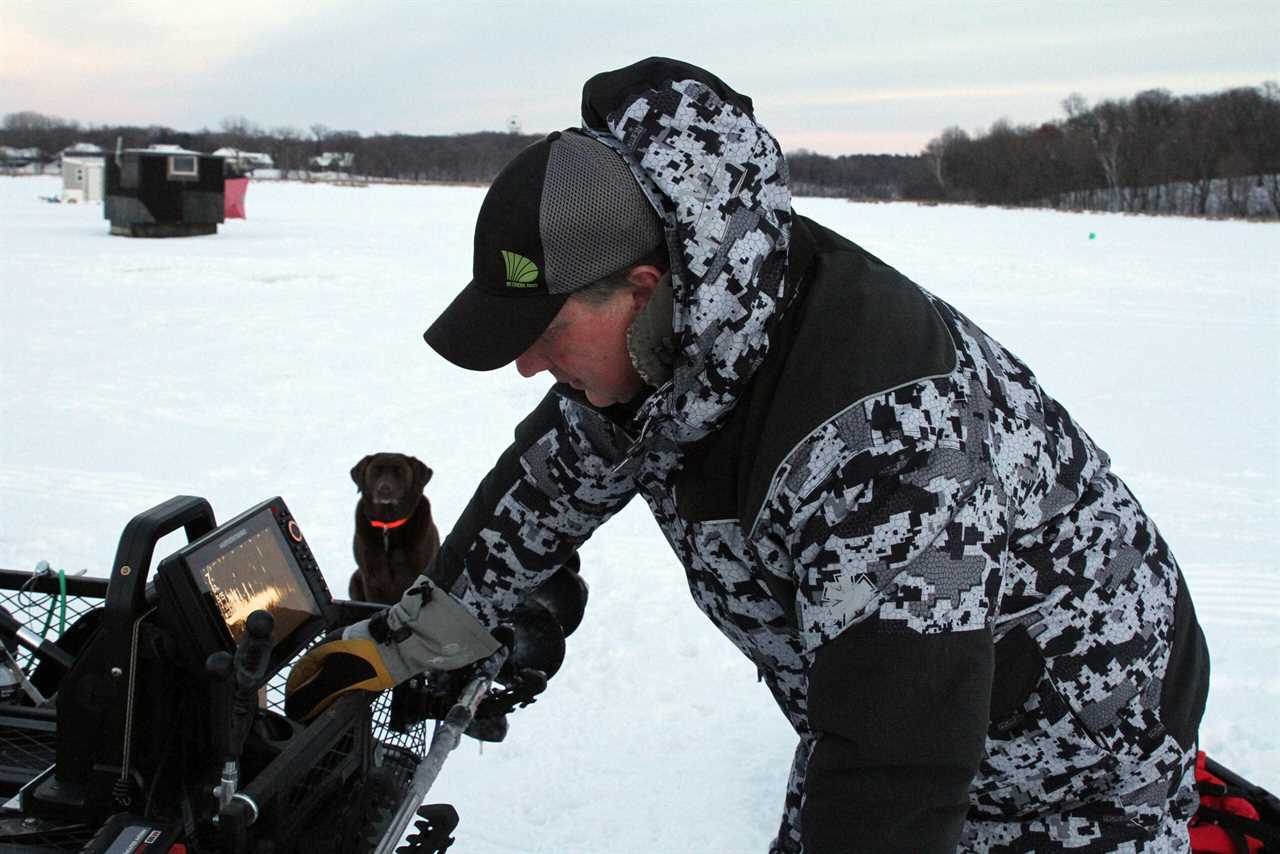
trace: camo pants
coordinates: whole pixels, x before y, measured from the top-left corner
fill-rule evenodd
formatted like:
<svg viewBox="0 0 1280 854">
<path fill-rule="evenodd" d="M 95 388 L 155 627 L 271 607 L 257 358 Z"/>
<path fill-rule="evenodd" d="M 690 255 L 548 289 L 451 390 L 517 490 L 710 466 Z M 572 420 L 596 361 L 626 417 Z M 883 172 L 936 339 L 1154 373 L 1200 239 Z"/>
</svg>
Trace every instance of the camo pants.
<svg viewBox="0 0 1280 854">
<path fill-rule="evenodd" d="M 994 819 L 970 814 L 957 850 L 958 854 L 1188 854 L 1190 850 L 1188 823 L 1198 804 L 1194 773 L 1195 749 L 1185 753 L 1182 776 L 1172 785 L 1160 784 L 1112 799 L 1096 801 L 1063 812 L 1035 818 Z M 806 852 L 800 844 L 797 831 L 804 794 L 791 786 L 787 794 L 782 831 L 769 850 L 769 854 L 836 854 L 832 852 Z M 797 754 L 807 756 L 803 743 Z"/>
<path fill-rule="evenodd" d="M 975 854 L 1130 854 L 1183 854 L 1190 851 L 1188 823 L 1198 803 L 1194 775 L 1195 750 L 1186 753 L 1183 776 L 1177 781 L 1171 798 L 1167 791 L 1156 790 L 1118 799 L 1091 803 L 1072 810 L 1046 817 L 1018 820 L 969 820 L 957 851 Z"/>
</svg>

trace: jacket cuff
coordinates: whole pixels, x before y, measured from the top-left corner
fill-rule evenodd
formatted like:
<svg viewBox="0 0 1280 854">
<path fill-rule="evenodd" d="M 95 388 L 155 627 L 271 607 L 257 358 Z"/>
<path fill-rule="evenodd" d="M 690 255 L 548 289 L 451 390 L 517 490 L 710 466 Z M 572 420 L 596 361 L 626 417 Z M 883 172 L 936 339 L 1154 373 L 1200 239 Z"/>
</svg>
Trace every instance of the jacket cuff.
<svg viewBox="0 0 1280 854">
<path fill-rule="evenodd" d="M 993 670 L 993 647 L 989 629 L 928 635 L 912 632 L 874 618 L 843 633 L 817 650 L 810 676 L 808 698 L 810 723 L 818 738 L 807 771 L 800 826 L 805 852 L 907 852 L 939 854 L 956 850 L 968 809 L 968 790 L 984 754 Z"/>
</svg>

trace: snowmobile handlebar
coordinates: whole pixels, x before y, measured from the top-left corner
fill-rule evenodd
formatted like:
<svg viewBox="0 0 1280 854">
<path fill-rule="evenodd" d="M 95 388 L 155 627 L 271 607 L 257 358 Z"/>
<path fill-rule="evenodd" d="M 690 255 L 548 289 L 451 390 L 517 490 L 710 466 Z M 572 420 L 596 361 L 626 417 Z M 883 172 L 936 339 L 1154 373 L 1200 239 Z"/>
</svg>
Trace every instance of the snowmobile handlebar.
<svg viewBox="0 0 1280 854">
<path fill-rule="evenodd" d="M 57 663 L 65 670 L 70 669 L 75 659 L 57 646 L 30 631 L 16 620 L 8 609 L 0 605 L 0 636 L 10 638 L 33 652 L 43 660 L 49 660 Z"/>
</svg>

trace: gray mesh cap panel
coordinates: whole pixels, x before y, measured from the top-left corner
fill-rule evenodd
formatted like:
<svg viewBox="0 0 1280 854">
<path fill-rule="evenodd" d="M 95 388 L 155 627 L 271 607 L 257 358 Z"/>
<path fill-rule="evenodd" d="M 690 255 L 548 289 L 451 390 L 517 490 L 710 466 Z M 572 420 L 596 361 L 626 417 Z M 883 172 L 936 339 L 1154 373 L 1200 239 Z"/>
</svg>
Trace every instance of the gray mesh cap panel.
<svg viewBox="0 0 1280 854">
<path fill-rule="evenodd" d="M 663 242 L 663 231 L 658 218 L 629 169 L 617 153 L 604 144 L 577 133 L 565 132 L 551 145 L 540 205 L 540 226 L 545 262 L 545 277 L 549 293 L 566 293 L 582 288 L 636 260 Z"/>
</svg>

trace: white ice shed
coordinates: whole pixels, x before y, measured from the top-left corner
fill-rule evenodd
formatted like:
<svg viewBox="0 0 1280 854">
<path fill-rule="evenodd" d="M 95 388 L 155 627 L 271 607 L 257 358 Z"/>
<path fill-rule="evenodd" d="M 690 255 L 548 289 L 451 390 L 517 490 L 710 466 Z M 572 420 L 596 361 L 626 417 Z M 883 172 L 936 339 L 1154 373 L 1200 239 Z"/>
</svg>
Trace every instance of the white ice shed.
<svg viewBox="0 0 1280 854">
<path fill-rule="evenodd" d="M 69 202 L 101 202 L 104 198 L 105 175 L 104 158 L 103 153 L 80 152 L 72 154 L 68 152 L 63 154 L 62 163 L 63 184 L 62 199 Z"/>
</svg>

